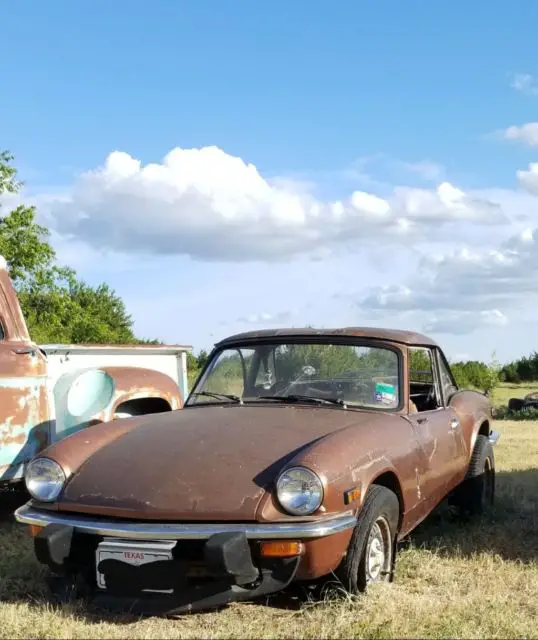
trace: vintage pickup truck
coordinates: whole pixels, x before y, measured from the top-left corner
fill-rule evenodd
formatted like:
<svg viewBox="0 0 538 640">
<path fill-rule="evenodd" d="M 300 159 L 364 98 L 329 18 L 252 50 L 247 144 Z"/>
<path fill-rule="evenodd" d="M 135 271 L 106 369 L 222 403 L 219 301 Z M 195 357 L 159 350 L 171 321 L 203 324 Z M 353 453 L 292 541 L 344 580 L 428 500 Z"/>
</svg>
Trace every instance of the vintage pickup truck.
<svg viewBox="0 0 538 640">
<path fill-rule="evenodd" d="M 86 426 L 118 418 L 173 410 L 181 407 L 187 392 L 186 355 L 190 348 L 181 346 L 37 345 L 30 338 L 17 296 L 8 273 L 5 260 L 0 257 L 0 486 L 23 478 L 25 468 L 30 459 L 50 444 Z"/>
<path fill-rule="evenodd" d="M 133 418 L 93 427 L 90 439 L 83 431 L 53 445 L 30 463 L 25 478 L 31 501 L 17 510 L 14 516 L 34 534 L 36 557 L 52 569 L 54 593 L 87 595 L 106 607 L 146 613 L 175 613 L 215 607 L 236 600 L 250 600 L 280 590 L 295 580 L 309 581 L 335 575 L 349 592 L 363 592 L 370 583 L 392 579 L 398 542 L 411 531 L 446 497 L 464 513 L 479 515 L 492 504 L 495 486 L 494 444 L 499 436 L 492 429 L 491 403 L 483 394 L 458 388 L 442 350 L 428 337 L 412 332 L 367 328 L 343 328 L 334 330 L 292 329 L 253 332 L 229 337 L 217 344 L 181 411 Z"/>
</svg>

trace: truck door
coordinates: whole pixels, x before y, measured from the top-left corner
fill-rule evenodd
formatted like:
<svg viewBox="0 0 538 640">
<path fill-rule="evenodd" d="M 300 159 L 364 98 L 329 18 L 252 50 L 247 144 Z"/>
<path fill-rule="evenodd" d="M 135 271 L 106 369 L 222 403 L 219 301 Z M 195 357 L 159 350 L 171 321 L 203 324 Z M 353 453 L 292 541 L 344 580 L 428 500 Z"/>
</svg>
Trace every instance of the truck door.
<svg viewBox="0 0 538 640">
<path fill-rule="evenodd" d="M 24 473 L 26 463 L 47 445 L 49 436 L 46 356 L 30 340 L 17 298 L 6 270 L 0 267 L 0 483 L 22 478 Z"/>
</svg>

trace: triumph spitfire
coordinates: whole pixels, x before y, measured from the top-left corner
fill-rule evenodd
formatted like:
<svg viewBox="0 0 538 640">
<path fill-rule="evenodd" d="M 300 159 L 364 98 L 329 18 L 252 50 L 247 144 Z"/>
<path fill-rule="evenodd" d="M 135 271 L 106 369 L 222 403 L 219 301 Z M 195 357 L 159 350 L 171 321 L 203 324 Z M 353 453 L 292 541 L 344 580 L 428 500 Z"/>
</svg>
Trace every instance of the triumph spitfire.
<svg viewBox="0 0 538 640">
<path fill-rule="evenodd" d="M 233 601 L 249 600 L 281 590 L 294 581 L 310 581 L 327 576 L 336 577 L 349 593 L 364 592 L 371 583 L 393 579 L 397 543 L 417 526 L 445 497 L 467 514 L 480 514 L 493 502 L 495 473 L 493 446 L 499 435 L 491 430 L 492 407 L 484 394 L 458 388 L 443 352 L 431 339 L 418 333 L 368 328 L 346 328 L 334 330 L 301 329 L 250 332 L 227 338 L 215 346 L 182 410 L 94 425 L 49 447 L 29 464 L 25 478 L 31 500 L 16 511 L 16 520 L 29 526 L 38 560 L 49 567 L 54 591 L 89 597 L 98 605 L 147 614 L 174 614 L 217 607 Z"/>
</svg>

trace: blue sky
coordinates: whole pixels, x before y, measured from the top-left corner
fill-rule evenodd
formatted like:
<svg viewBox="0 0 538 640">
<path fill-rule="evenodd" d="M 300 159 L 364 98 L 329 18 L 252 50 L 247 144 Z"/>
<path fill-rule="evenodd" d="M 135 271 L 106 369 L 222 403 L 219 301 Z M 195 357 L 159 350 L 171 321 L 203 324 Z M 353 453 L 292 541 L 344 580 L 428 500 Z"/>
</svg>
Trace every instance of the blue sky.
<svg viewBox="0 0 538 640">
<path fill-rule="evenodd" d="M 346 1 L 338 2 L 156 1 L 33 2 L 8 3 L 2 10 L 1 37 L 9 62 L 2 70 L 4 95 L 0 103 L 0 147 L 14 151 L 26 189 L 22 197 L 37 204 L 41 215 L 52 228 L 59 256 L 93 283 L 105 278 L 126 298 L 140 332 L 205 348 L 227 333 L 265 324 L 378 324 L 429 329 L 453 356 L 464 354 L 487 358 L 495 347 L 503 359 L 526 351 L 533 320 L 517 309 L 527 309 L 531 294 L 527 283 L 538 263 L 531 231 L 537 224 L 536 176 L 528 165 L 537 159 L 538 134 L 522 126 L 533 122 L 538 104 L 536 27 L 537 3 Z M 219 152 L 179 156 L 165 174 L 146 173 L 140 185 L 128 157 L 162 166 L 169 151 L 213 148 Z M 473 294 L 465 289 L 477 273 L 483 277 Z M 447 196 L 435 190 L 443 182 L 456 191 Z M 107 167 L 106 158 L 115 151 L 126 154 Z M 259 180 L 254 180 L 246 165 L 255 166 Z M 334 201 L 341 202 L 344 214 L 335 212 Z M 469 259 L 464 250 L 484 253 Z M 517 253 L 505 256 L 507 242 Z M 412 235 L 402 240 L 410 220 Z M 529 240 L 517 245 L 522 232 Z M 84 174 L 97 169 L 93 179 Z"/>
</svg>

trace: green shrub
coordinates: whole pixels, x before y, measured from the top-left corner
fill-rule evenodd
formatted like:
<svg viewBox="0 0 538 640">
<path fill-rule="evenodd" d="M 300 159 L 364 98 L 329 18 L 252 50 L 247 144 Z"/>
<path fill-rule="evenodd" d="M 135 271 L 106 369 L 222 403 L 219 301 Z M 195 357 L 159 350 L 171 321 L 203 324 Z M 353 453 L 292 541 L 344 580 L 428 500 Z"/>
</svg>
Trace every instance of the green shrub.
<svg viewBox="0 0 538 640">
<path fill-rule="evenodd" d="M 538 420 L 538 408 L 531 407 L 531 408 L 522 409 L 515 411 L 510 410 L 507 405 L 502 405 L 494 409 L 494 419 L 499 420 L 531 421 Z"/>
<path fill-rule="evenodd" d="M 500 374 L 501 368 L 495 357 L 494 353 L 490 364 L 478 361 L 456 362 L 450 366 L 459 388 L 467 388 L 479 390 L 486 394 L 490 394 L 500 382 Z"/>
</svg>

